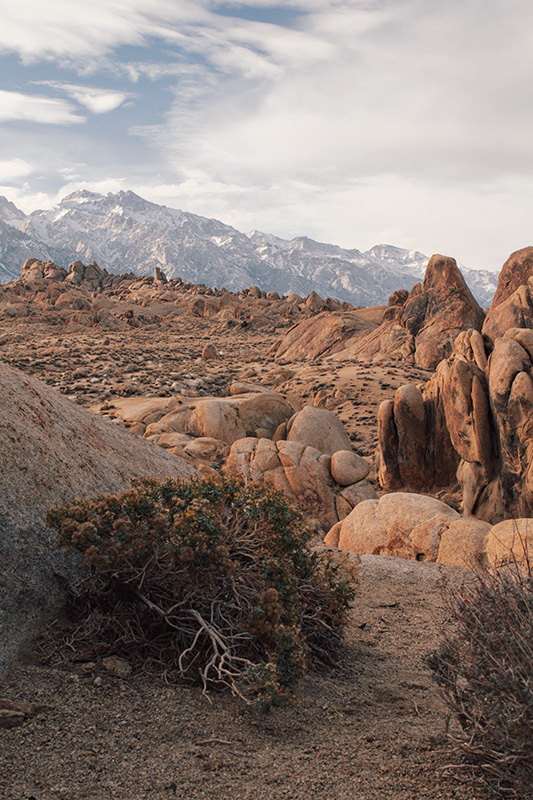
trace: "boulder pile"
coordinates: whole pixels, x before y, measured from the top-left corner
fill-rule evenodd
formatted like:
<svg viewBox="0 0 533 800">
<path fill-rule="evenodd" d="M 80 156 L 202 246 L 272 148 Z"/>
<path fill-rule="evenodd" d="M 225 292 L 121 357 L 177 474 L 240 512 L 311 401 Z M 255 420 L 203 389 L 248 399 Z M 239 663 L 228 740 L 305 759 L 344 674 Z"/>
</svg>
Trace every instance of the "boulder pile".
<svg viewBox="0 0 533 800">
<path fill-rule="evenodd" d="M 486 522 L 472 517 L 462 517 L 451 507 L 435 498 L 419 494 L 398 492 L 383 495 L 379 500 L 371 499 L 360 502 L 346 518 L 334 525 L 325 537 L 325 544 L 360 554 L 385 555 L 475 569 L 500 566 L 512 558 L 522 565 L 526 566 L 533 547 L 533 525 L 530 519 L 507 520 L 493 526 Z"/>
<path fill-rule="evenodd" d="M 237 382 L 231 385 L 231 397 L 218 397 L 126 398 L 94 406 L 92 410 L 124 422 L 130 429 L 184 459 L 203 472 L 220 470 L 249 482 L 263 482 L 284 491 L 292 502 L 310 514 L 315 525 L 326 529 L 350 513 L 357 503 L 377 496 L 373 487 L 366 479 L 370 471 L 369 464 L 352 450 L 351 441 L 339 419 L 329 410 L 308 405 L 296 413 L 290 403 L 277 393 L 253 384 Z"/>
<path fill-rule="evenodd" d="M 417 491 L 434 491 L 458 482 L 462 490 L 464 513 L 494 522 L 512 517 L 532 517 L 533 512 L 533 304 L 528 300 L 533 270 L 533 247 L 511 255 L 501 273 L 495 303 L 489 312 L 482 334 L 476 329 L 461 332 L 455 341 L 451 355 L 439 364 L 432 378 L 422 386 L 405 385 L 396 391 L 394 399 L 382 403 L 378 416 L 379 438 L 379 476 L 382 487 L 388 491 L 405 488 Z"/>
</svg>

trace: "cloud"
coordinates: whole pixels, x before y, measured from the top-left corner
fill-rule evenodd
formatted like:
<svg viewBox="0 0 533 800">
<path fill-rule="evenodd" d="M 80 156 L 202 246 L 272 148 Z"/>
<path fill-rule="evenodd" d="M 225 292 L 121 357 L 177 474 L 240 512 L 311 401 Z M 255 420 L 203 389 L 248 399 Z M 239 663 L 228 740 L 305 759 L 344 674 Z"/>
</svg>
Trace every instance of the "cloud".
<svg viewBox="0 0 533 800">
<path fill-rule="evenodd" d="M 95 114 L 101 114 L 110 112 L 117 109 L 125 102 L 135 96 L 125 91 L 111 90 L 53 81 L 39 81 L 38 83 L 63 92 L 72 99 L 81 105 L 85 106 L 88 110 Z"/>
<path fill-rule="evenodd" d="M 19 121 L 60 125 L 67 125 L 84 122 L 85 118 L 78 115 L 71 104 L 62 100 L 52 99 L 47 97 L 0 90 L 0 122 Z"/>
<path fill-rule="evenodd" d="M 96 66 L 100 56 L 121 45 L 144 45 L 148 37 L 161 35 L 164 25 L 182 24 L 192 20 L 198 23 L 202 18 L 201 2 L 197 4 L 191 0 L 130 0 L 110 3 L 106 0 L 92 0 L 86 3 L 78 3 L 71 0 L 48 0 L 45 4 L 39 0 L 2 0 L 2 24 L 0 28 L 0 52 L 18 52 L 28 63 L 43 58 L 66 58 L 73 62 L 90 63 Z"/>
<path fill-rule="evenodd" d="M 481 15 L 473 2 L 439 5 L 398 0 L 381 5 L 374 11 L 345 8 L 340 12 L 328 10 L 307 19 L 306 29 L 312 39 L 321 38 L 323 46 L 314 62 L 309 64 L 305 55 L 285 61 L 283 81 L 273 79 L 253 94 L 249 85 L 234 83 L 221 85 L 196 116 L 195 154 L 186 151 L 178 154 L 208 172 L 225 173 L 234 181 L 237 172 L 306 179 L 322 178 L 335 183 L 347 175 L 368 176 L 392 172 L 434 180 L 483 180 L 488 168 L 497 172 L 518 171 L 531 164 L 530 132 L 533 121 L 533 108 L 523 101 L 522 84 L 533 77 L 532 60 L 524 62 L 528 31 L 519 31 L 512 14 L 503 15 L 501 2 L 489 4 L 498 13 Z M 246 66 L 233 59 L 234 71 L 247 79 Z M 533 24 L 533 9 L 527 15 Z M 475 41 L 474 30 L 483 42 Z M 178 104 L 176 118 L 183 112 Z M 170 116 L 169 132 L 175 120 Z"/>
<path fill-rule="evenodd" d="M 274 49 L 275 25 L 239 24 L 227 34 L 231 42 L 238 38 L 260 53 L 268 67 L 253 74 L 247 61 L 228 45 L 223 65 L 232 75 L 204 93 L 196 104 L 184 103 L 179 95 L 156 139 L 171 159 L 176 177 L 186 186 L 194 172 L 198 197 L 202 179 L 221 199 L 227 186 L 228 206 L 236 210 L 235 186 L 263 198 L 265 218 L 276 219 L 273 187 L 296 203 L 292 209 L 286 205 L 280 218 L 305 219 L 312 230 L 319 231 L 325 212 L 320 197 L 343 197 L 352 204 L 349 214 L 370 220 L 365 198 L 369 185 L 383 188 L 382 212 L 407 220 L 404 207 L 412 201 L 425 225 L 424 201 L 438 193 L 451 201 L 453 190 L 462 203 L 480 198 L 478 209 L 486 209 L 485 188 L 519 176 L 533 167 L 533 149 L 530 133 L 533 123 L 533 108 L 524 99 L 533 78 L 533 62 L 529 53 L 528 32 L 533 21 L 533 8 L 520 0 L 489 0 L 482 14 L 475 0 L 451 0 L 445 4 L 429 4 L 423 0 L 386 0 L 374 3 L 315 3 L 315 12 L 303 17 L 296 37 L 284 30 L 278 38 L 284 44 Z M 315 59 L 310 59 L 307 43 L 321 42 Z M 381 230 L 379 206 L 375 203 L 373 229 Z M 211 57 L 216 60 L 217 36 L 211 36 Z M 446 212 L 440 202 L 431 205 L 440 212 L 442 228 Z M 296 187 L 317 187 L 317 191 L 303 191 L 299 202 Z M 493 207 L 501 210 L 500 201 L 489 192 Z M 472 213 L 463 206 L 459 215 L 468 218 Z M 456 219 L 456 228 L 466 235 L 465 226 Z M 285 45 L 285 38 L 295 45 L 292 53 Z M 302 215 L 301 206 L 306 204 L 309 214 Z M 343 213 L 347 231 L 351 226 Z"/>
<path fill-rule="evenodd" d="M 519 247 L 533 212 L 533 183 L 527 176 L 533 168 L 533 107 L 527 102 L 533 77 L 530 41 L 533 7 L 525 0 L 449 0 L 444 4 L 417 0 L 254 0 L 230 3 L 202 0 L 95 0 L 83 5 L 69 0 L 4 0 L 0 52 L 18 52 L 27 63 L 46 57 L 69 69 L 99 71 L 116 82 L 109 88 L 79 86 L 73 76 L 52 85 L 69 99 L 32 98 L 13 92 L 0 92 L 0 119 L 40 119 L 34 103 L 43 101 L 42 120 L 64 125 L 83 120 L 71 100 L 90 110 L 86 126 L 62 129 L 61 156 L 80 166 L 79 177 L 117 175 L 118 183 L 152 199 L 223 219 L 243 229 L 255 227 L 286 235 L 306 234 L 349 246 L 368 247 L 381 239 L 426 250 L 442 249 L 474 266 L 486 266 L 492 247 L 495 267 L 514 236 Z M 119 82 L 128 79 L 138 91 L 126 130 L 113 129 L 98 118 L 124 104 L 132 96 Z M 4 158 L 19 156 L 34 164 L 32 147 L 4 150 Z M 475 248 L 459 251 L 458 244 L 475 239 Z M 153 82 L 145 96 L 146 78 Z"/>
<path fill-rule="evenodd" d="M 14 181 L 27 176 L 34 172 L 34 168 L 25 160 L 18 158 L 13 158 L 6 160 L 0 160 L 0 181 Z"/>
</svg>

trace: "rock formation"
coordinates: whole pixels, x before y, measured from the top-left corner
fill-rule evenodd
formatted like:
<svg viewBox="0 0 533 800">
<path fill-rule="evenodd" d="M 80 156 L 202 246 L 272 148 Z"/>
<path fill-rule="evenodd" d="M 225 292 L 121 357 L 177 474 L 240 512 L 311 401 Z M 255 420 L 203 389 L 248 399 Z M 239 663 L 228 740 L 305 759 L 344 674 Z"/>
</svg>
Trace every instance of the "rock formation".
<svg viewBox="0 0 533 800">
<path fill-rule="evenodd" d="M 210 437 L 230 445 L 237 440 L 247 436 L 272 437 L 279 426 L 294 415 L 294 410 L 290 403 L 274 391 L 248 391 L 232 394 L 228 397 L 187 397 L 176 395 L 170 398 L 127 398 L 115 401 L 112 405 L 100 404 L 92 408 L 99 413 L 109 413 L 127 422 L 134 431 L 158 442 L 162 436 L 173 434 L 186 434 L 193 437 Z"/>
<path fill-rule="evenodd" d="M 276 349 L 276 360 L 280 363 L 290 363 L 295 361 L 308 360 L 321 356 L 329 355 L 344 350 L 355 341 L 361 338 L 376 328 L 376 324 L 368 320 L 366 316 L 356 310 L 340 312 L 323 312 L 297 324 L 288 331 Z M 377 307 L 378 317 L 382 316 L 383 307 Z"/>
<path fill-rule="evenodd" d="M 113 403 L 94 406 L 93 410 L 123 421 L 135 432 L 188 461 L 201 471 L 208 472 L 214 467 L 248 481 L 264 482 L 284 491 L 293 503 L 312 515 L 316 523 L 327 528 L 347 515 L 359 501 L 377 497 L 374 488 L 366 479 L 370 470 L 367 462 L 352 450 L 350 439 L 339 419 L 329 410 L 308 406 L 296 413 L 288 402 L 277 393 L 252 384 L 237 382 L 232 384 L 230 397 L 218 397 L 124 398 Z"/>
<path fill-rule="evenodd" d="M 2 455 L 2 468 L 0 472 L 0 562 L 2 566 L 0 581 L 0 674 L 20 644 L 39 622 L 60 600 L 60 577 L 72 574 L 81 567 L 76 560 L 67 558 L 55 548 L 53 534 L 44 526 L 47 509 L 63 504 L 76 496 L 90 496 L 126 490 L 133 477 L 152 475 L 156 477 L 188 477 L 193 469 L 179 458 L 76 405 L 47 386 L 4 364 L 0 364 L 0 447 Z"/>
<path fill-rule="evenodd" d="M 363 500 L 376 497 L 375 490 L 366 479 L 370 467 L 352 451 L 342 451 L 344 463 L 353 470 L 332 469 L 332 457 L 316 448 L 299 441 L 279 440 L 275 442 L 265 438 L 260 439 L 248 437 L 237 441 L 233 444 L 223 468 L 225 472 L 240 477 L 246 481 L 263 482 L 285 492 L 291 502 L 303 509 L 315 524 L 328 528 L 347 515 L 355 505 Z"/>
<path fill-rule="evenodd" d="M 256 286 L 233 293 L 225 289 L 214 289 L 185 282 L 180 277 L 169 281 L 158 267 L 155 276 L 137 277 L 133 273 L 111 274 L 94 262 L 88 265 L 76 260 L 67 270 L 50 261 L 44 262 L 31 257 L 23 264 L 21 277 L 0 288 L 0 320 L 30 317 L 67 326 L 71 329 L 98 328 L 121 330 L 161 324 L 186 315 L 187 327 L 199 326 L 204 319 L 218 321 L 221 329 L 286 329 L 303 320 L 312 320 L 316 316 L 353 309 L 352 305 L 327 298 L 324 302 L 313 292 L 306 298 L 295 295 L 281 298 L 277 292 L 265 292 Z M 362 310 L 361 319 L 352 326 L 367 331 L 375 326 L 367 320 L 366 310 Z"/>
<path fill-rule="evenodd" d="M 531 328 L 533 317 L 533 247 L 528 247 L 511 254 L 503 266 L 499 276 L 497 290 L 483 326 L 483 334 L 493 341 L 504 334 L 510 328 Z"/>
<path fill-rule="evenodd" d="M 519 319 L 525 327 L 511 327 L 502 332 L 499 327 L 518 318 L 513 314 L 507 317 L 499 311 L 517 309 L 516 298 L 527 297 L 528 285 L 519 281 L 530 281 L 529 271 L 533 266 L 533 248 L 527 248 L 512 255 L 502 270 L 495 308 L 488 313 L 484 337 L 475 329 L 459 333 L 450 357 L 439 364 L 433 377 L 421 388 L 410 386 L 397 389 L 394 400 L 383 402 L 379 412 L 379 475 L 382 486 L 387 490 L 403 488 L 428 491 L 452 485 L 457 478 L 462 489 L 464 512 L 493 522 L 510 517 L 533 515 L 533 330 L 533 304 L 524 303 L 520 307 Z M 499 335 L 494 341 L 489 334 Z"/>
<path fill-rule="evenodd" d="M 495 558 L 490 544 L 494 539 L 490 524 L 473 518 L 464 519 L 451 507 L 432 497 L 416 494 L 398 492 L 384 495 L 379 499 L 370 499 L 359 503 L 347 517 L 335 525 L 324 538 L 326 543 L 352 552 L 391 556 L 472 568 L 494 564 Z M 499 554 L 504 558 L 510 554 L 503 546 Z"/>
<path fill-rule="evenodd" d="M 433 369 L 444 358 L 450 355 L 454 340 L 461 331 L 472 328 L 481 330 L 484 318 L 484 313 L 471 294 L 454 259 L 439 255 L 433 255 L 428 263 L 423 283 L 415 285 L 406 298 L 406 291 L 395 291 L 389 300 L 389 304 L 380 327 L 355 343 L 343 354 L 354 357 L 379 359 L 385 357 L 411 361 L 422 368 Z"/>
</svg>

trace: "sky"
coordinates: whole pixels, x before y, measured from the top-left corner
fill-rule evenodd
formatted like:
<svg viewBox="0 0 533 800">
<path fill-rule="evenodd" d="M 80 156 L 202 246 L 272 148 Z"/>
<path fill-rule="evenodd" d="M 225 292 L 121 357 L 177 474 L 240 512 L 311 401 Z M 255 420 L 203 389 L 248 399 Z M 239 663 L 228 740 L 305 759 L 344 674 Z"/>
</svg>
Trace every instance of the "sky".
<svg viewBox="0 0 533 800">
<path fill-rule="evenodd" d="M 129 189 L 154 202 L 222 220 L 242 231 L 257 229 L 287 238 L 301 235 L 363 251 L 380 242 L 450 256 L 472 268 L 498 270 L 510 252 L 533 243 L 533 4 L 528 0 L 256 0 L 225 2 L 206 0 L 1 0 L 0 51 L 0 192 L 26 212 L 49 207 L 80 187 L 104 194 Z"/>
</svg>

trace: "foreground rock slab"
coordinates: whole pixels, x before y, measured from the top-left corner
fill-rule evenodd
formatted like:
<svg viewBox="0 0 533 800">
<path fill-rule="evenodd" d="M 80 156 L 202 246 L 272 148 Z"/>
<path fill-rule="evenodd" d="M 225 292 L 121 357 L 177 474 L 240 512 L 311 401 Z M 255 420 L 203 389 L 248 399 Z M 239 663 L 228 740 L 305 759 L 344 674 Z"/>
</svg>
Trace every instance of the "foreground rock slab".
<svg viewBox="0 0 533 800">
<path fill-rule="evenodd" d="M 53 534 L 44 526 L 48 508 L 60 505 L 77 496 L 95 496 L 106 493 L 124 491 L 131 483 L 132 478 L 144 476 L 183 478 L 190 476 L 194 470 L 182 460 L 132 433 L 74 404 L 49 387 L 4 364 L 0 364 L 0 448 L 2 455 L 2 468 L 0 472 L 0 561 L 2 568 L 0 579 L 0 674 L 23 640 L 40 620 L 55 607 L 61 596 L 57 575 L 69 576 L 79 569 L 79 563 L 56 551 Z"/>
</svg>

